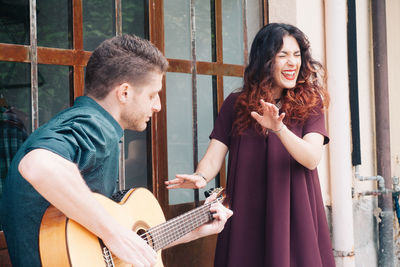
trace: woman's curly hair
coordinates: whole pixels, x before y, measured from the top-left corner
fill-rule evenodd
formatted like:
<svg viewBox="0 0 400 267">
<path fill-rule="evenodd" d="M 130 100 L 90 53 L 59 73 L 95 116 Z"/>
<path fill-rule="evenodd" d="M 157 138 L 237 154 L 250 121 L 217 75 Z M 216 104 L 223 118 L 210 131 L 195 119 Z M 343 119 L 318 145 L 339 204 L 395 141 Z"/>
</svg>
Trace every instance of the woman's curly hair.
<svg viewBox="0 0 400 267">
<path fill-rule="evenodd" d="M 250 53 L 249 65 L 246 67 L 244 75 L 244 84 L 242 89 L 235 104 L 236 118 L 233 124 L 233 132 L 238 135 L 242 134 L 244 130 L 250 127 L 255 127 L 258 132 L 262 133 L 262 128 L 250 115 L 251 111 L 256 111 L 262 114 L 262 109 L 260 101 L 262 99 L 268 102 L 275 103 L 271 89 L 274 85 L 274 78 L 275 58 L 277 54 L 283 46 L 283 39 L 286 35 L 294 37 L 299 45 L 301 54 L 301 65 L 295 88 L 291 89 L 284 89 L 280 100 L 282 104 L 280 111 L 286 114 L 284 120 L 285 124 L 294 124 L 304 122 L 316 107 L 327 108 L 329 104 L 329 96 L 324 84 L 324 71 L 322 65 L 311 57 L 310 45 L 308 40 L 304 33 L 294 26 L 286 24 L 276 23 L 272 23 L 265 26 L 258 32 L 253 41 Z"/>
</svg>

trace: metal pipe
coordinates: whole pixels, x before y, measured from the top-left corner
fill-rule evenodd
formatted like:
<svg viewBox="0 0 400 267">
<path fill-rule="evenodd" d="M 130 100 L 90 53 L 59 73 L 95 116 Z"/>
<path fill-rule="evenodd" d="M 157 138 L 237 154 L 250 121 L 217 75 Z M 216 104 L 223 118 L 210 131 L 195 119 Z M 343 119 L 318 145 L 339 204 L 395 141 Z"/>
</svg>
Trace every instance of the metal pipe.
<svg viewBox="0 0 400 267">
<path fill-rule="evenodd" d="M 387 48 L 386 25 L 386 0 L 371 1 L 372 13 L 373 54 L 374 64 L 374 86 L 375 100 L 376 142 L 377 164 L 377 171 L 385 180 L 386 187 L 390 190 L 392 185 L 391 170 L 390 145 L 390 132 L 388 82 Z M 386 194 L 382 194 L 378 196 L 378 205 L 381 209 L 381 220 L 379 224 L 379 251 L 378 256 L 379 266 L 391 267 L 394 266 L 393 235 L 393 201 L 391 191 Z"/>
<path fill-rule="evenodd" d="M 192 123 L 193 143 L 192 141 L 193 149 L 193 163 L 194 171 L 196 170 L 198 162 L 198 117 L 197 108 L 198 110 L 197 103 L 197 65 L 196 34 L 196 27 L 195 0 L 190 0 L 190 28 L 191 36 L 190 34 L 191 44 L 192 70 Z M 197 207 L 199 204 L 199 190 L 194 188 L 194 200 Z"/>
<path fill-rule="evenodd" d="M 399 181 L 399 177 L 394 176 L 392 179 L 393 183 L 392 187 L 393 189 L 386 188 L 385 183 L 385 179 L 381 176 L 380 175 L 374 176 L 361 176 L 359 172 L 359 165 L 355 166 L 355 178 L 359 180 L 360 181 L 377 181 L 378 186 L 378 190 L 374 190 L 359 192 L 356 194 L 359 196 L 370 196 L 368 195 L 378 196 L 382 194 L 386 194 L 390 193 L 398 195 L 400 192 Z"/>
<path fill-rule="evenodd" d="M 32 113 L 31 117 L 32 121 L 32 132 L 39 127 L 39 108 L 38 97 L 39 99 L 38 90 L 38 68 L 37 45 L 37 25 L 36 0 L 29 0 L 30 8 L 30 49 L 29 47 L 30 52 L 31 74 L 31 103 L 32 101 L 31 107 Z"/>
<path fill-rule="evenodd" d="M 348 0 L 347 7 L 348 5 L 348 21 L 347 25 L 348 33 L 347 31 L 348 43 L 348 59 L 349 75 L 350 97 L 351 123 L 352 145 L 352 162 L 353 166 L 361 164 L 361 154 L 360 131 L 359 104 L 358 71 L 357 48 L 357 19 L 356 4 L 356 0 Z"/>
<path fill-rule="evenodd" d="M 327 85 L 331 95 L 331 104 L 328 115 L 329 133 L 331 140 L 329 146 L 330 172 L 332 211 L 332 240 L 336 265 L 338 267 L 346 267 L 355 266 L 354 247 L 353 212 L 352 207 L 352 188 L 351 143 L 350 116 L 348 64 L 347 49 L 347 1 L 344 0 L 332 1 L 325 1 L 326 64 L 326 68 L 328 76 Z"/>
<path fill-rule="evenodd" d="M 385 187 L 385 181 L 383 177 L 379 175 L 375 176 L 361 176 L 359 172 L 359 165 L 355 166 L 355 178 L 359 180 L 360 181 L 374 180 L 378 182 L 378 191 L 382 193 L 384 193 L 387 191 L 388 191 Z"/>
<path fill-rule="evenodd" d="M 242 14 L 243 32 L 243 41 L 244 47 L 243 51 L 244 55 L 244 65 L 248 65 L 248 36 L 247 17 L 247 0 L 242 0 Z"/>
<path fill-rule="evenodd" d="M 126 185 L 125 166 L 125 141 L 124 136 L 123 136 L 120 141 L 119 148 L 120 146 L 119 165 L 119 169 L 118 186 L 119 190 L 123 190 L 126 189 Z M 122 34 L 122 9 L 121 0 L 116 0 L 114 1 L 115 9 L 115 28 L 116 36 L 121 36 Z"/>
</svg>

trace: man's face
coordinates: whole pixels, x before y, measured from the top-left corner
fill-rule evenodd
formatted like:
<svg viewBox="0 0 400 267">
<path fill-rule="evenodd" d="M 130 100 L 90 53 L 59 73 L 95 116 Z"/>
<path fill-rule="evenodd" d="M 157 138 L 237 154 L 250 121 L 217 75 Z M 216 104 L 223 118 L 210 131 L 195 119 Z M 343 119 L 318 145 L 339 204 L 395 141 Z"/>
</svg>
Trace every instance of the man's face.
<svg viewBox="0 0 400 267">
<path fill-rule="evenodd" d="M 147 123 L 150 119 L 154 112 L 159 112 L 161 109 L 161 104 L 159 94 L 162 88 L 162 82 L 163 74 L 159 72 L 153 71 L 146 76 L 146 82 L 141 85 L 135 87 L 131 86 L 130 89 L 132 93 L 122 113 L 121 118 L 125 129 L 128 129 L 138 131 L 143 131 L 147 128 Z"/>
</svg>

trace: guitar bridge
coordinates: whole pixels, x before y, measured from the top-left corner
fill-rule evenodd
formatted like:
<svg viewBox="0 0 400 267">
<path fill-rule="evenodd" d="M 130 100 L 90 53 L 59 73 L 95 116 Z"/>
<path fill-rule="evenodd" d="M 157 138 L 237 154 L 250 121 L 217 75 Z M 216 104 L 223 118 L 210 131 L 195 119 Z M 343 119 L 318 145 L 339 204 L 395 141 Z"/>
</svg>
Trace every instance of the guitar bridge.
<svg viewBox="0 0 400 267">
<path fill-rule="evenodd" d="M 100 239 L 99 240 L 101 246 L 103 258 L 106 264 L 106 267 L 115 267 L 112 255 L 109 249 L 105 246 L 104 242 Z"/>
</svg>

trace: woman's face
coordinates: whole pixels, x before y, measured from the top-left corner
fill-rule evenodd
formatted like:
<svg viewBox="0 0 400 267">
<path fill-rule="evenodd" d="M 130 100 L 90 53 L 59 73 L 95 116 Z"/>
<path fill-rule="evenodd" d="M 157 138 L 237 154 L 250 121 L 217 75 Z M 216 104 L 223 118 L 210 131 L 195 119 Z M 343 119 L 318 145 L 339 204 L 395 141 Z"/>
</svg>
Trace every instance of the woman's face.
<svg viewBox="0 0 400 267">
<path fill-rule="evenodd" d="M 288 35 L 283 38 L 283 43 L 282 47 L 275 57 L 274 83 L 273 93 L 275 98 L 280 98 L 283 89 L 290 89 L 295 87 L 298 75 L 301 65 L 301 54 L 299 45 L 295 38 Z"/>
</svg>

